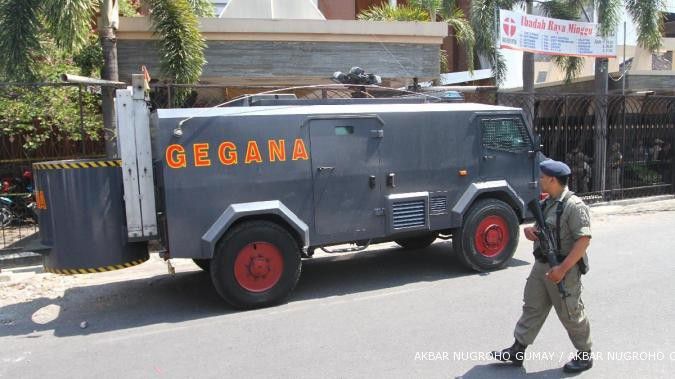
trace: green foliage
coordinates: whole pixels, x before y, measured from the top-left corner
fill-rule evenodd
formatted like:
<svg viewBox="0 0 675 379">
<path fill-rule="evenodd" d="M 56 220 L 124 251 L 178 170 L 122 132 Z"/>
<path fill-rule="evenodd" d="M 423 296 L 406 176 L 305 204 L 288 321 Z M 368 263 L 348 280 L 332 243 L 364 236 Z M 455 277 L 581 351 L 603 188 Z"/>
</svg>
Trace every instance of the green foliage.
<svg viewBox="0 0 675 379">
<path fill-rule="evenodd" d="M 492 72 L 498 85 L 504 82 L 507 71 L 506 63 L 501 53 L 496 47 L 497 36 L 495 29 L 497 21 L 495 17 L 495 10 L 498 6 L 504 9 L 511 9 L 515 2 L 498 1 L 492 0 L 473 0 L 471 6 L 471 11 L 470 22 L 473 30 L 478 32 L 475 34 L 476 42 L 476 50 L 486 58 L 492 67 Z"/>
<path fill-rule="evenodd" d="M 29 86 L 12 86 L 8 87 L 0 87 L 0 133 L 7 136 L 24 139 L 23 149 L 28 153 L 38 148 L 49 138 L 66 138 L 76 141 L 81 140 L 80 121 L 79 96 L 77 87 Z M 57 49 L 54 42 L 50 41 L 48 37 L 42 36 L 44 48 L 44 53 L 36 74 L 48 81 L 57 81 L 60 74 L 64 72 L 78 72 L 76 68 L 66 54 Z M 84 111 L 83 126 L 85 137 L 94 140 L 98 140 L 103 126 L 100 114 L 100 94 L 84 89 L 82 94 Z"/>
<path fill-rule="evenodd" d="M 89 77 L 98 77 L 104 64 L 103 52 L 101 46 L 99 38 L 95 35 L 90 35 L 89 44 L 85 46 L 77 53 L 73 56 L 73 60 L 76 66 L 79 68 L 81 75 Z"/>
<path fill-rule="evenodd" d="M 38 35 L 40 29 L 39 10 L 40 0 L 0 0 L 0 79 L 16 81 L 29 81 L 36 78 L 35 55 L 40 51 L 40 43 Z"/>
<path fill-rule="evenodd" d="M 449 59 L 447 51 L 443 49 L 440 49 L 440 71 L 441 73 L 445 73 L 449 71 Z"/>
<path fill-rule="evenodd" d="M 411 6 L 404 6 L 391 7 L 388 3 L 384 3 L 378 6 L 373 6 L 363 11 L 357 16 L 359 20 L 378 21 L 428 21 L 430 16 L 427 10 Z"/>
<path fill-rule="evenodd" d="M 595 4 L 598 10 L 599 31 L 602 36 L 607 36 L 613 34 L 616 30 L 621 18 L 621 11 L 623 7 L 622 0 L 595 0 Z"/>
<path fill-rule="evenodd" d="M 215 17 L 215 8 L 213 3 L 209 0 L 188 0 L 196 16 L 201 17 Z"/>
<path fill-rule="evenodd" d="M 660 49 L 664 20 L 664 14 L 665 4 L 663 0 L 625 0 L 627 10 L 636 26 L 638 33 L 638 37 L 637 41 L 639 46 L 652 51 Z"/>
<path fill-rule="evenodd" d="M 198 20 L 190 3 L 186 0 L 148 0 L 152 10 L 152 22 L 155 32 L 159 39 L 159 46 L 161 57 L 161 73 L 175 83 L 184 84 L 189 84 L 197 82 L 202 72 L 202 68 L 206 62 L 204 51 L 206 44 L 198 28 Z M 190 93 L 186 91 L 176 91 L 176 100 L 180 102 L 184 101 Z"/>
<path fill-rule="evenodd" d="M 129 0 L 119 0 L 119 15 L 122 17 L 133 17 L 138 15 L 139 1 Z"/>
<path fill-rule="evenodd" d="M 48 35 L 52 37 L 58 47 L 67 51 L 76 51 L 87 43 L 97 6 L 96 2 L 91 0 L 78 0 L 58 1 L 52 0 L 50 1 L 43 1 L 41 10 L 42 22 Z"/>
<path fill-rule="evenodd" d="M 466 18 L 462 10 L 455 6 L 455 1 L 449 0 L 411 0 L 409 5 L 404 5 L 393 7 L 386 3 L 378 6 L 374 6 L 361 12 L 358 16 L 359 20 L 380 21 L 413 21 L 417 22 L 432 21 L 432 14 L 436 14 L 445 22 L 453 28 L 457 40 L 465 49 L 467 57 L 467 65 L 470 71 L 473 71 L 474 65 L 474 51 L 476 38 L 471 25 Z M 447 72 L 448 68 L 448 64 L 447 55 L 441 55 L 441 72 Z"/>
<path fill-rule="evenodd" d="M 565 82 L 569 83 L 576 77 L 580 74 L 583 68 L 585 59 L 580 57 L 564 56 L 554 56 L 553 59 L 555 63 L 565 74 Z"/>
</svg>

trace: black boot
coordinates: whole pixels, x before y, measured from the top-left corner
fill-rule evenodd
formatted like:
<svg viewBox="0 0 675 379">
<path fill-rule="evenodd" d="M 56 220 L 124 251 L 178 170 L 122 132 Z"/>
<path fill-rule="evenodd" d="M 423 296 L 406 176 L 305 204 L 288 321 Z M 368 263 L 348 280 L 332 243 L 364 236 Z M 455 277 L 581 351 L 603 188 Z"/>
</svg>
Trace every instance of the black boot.
<svg viewBox="0 0 675 379">
<path fill-rule="evenodd" d="M 571 361 L 566 364 L 563 368 L 564 372 L 571 373 L 576 373 L 588 370 L 593 367 L 593 360 L 590 351 L 585 352 L 579 351 Z"/>
<path fill-rule="evenodd" d="M 527 345 L 524 345 L 515 340 L 514 344 L 510 347 L 499 351 L 493 351 L 489 354 L 494 358 L 503 362 L 512 361 L 513 365 L 519 367 L 523 365 L 524 355 Z"/>
</svg>

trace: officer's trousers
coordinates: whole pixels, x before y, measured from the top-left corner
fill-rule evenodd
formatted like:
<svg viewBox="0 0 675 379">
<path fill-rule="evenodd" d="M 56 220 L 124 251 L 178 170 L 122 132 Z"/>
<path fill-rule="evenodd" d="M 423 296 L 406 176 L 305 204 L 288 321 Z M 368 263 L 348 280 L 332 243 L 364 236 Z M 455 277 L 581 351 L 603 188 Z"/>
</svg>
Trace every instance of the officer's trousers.
<svg viewBox="0 0 675 379">
<path fill-rule="evenodd" d="M 564 302 L 556 284 L 546 278 L 545 274 L 551 268 L 548 264 L 535 261 L 534 265 L 525 285 L 523 312 L 515 328 L 514 336 L 521 344 L 531 345 L 534 341 L 548 315 L 552 306 L 566 330 L 575 348 L 580 351 L 590 351 L 592 344 L 590 333 L 590 324 L 584 311 L 584 307 L 581 297 L 581 274 L 576 266 L 569 271 L 563 280 L 564 285 L 569 295 Z"/>
</svg>

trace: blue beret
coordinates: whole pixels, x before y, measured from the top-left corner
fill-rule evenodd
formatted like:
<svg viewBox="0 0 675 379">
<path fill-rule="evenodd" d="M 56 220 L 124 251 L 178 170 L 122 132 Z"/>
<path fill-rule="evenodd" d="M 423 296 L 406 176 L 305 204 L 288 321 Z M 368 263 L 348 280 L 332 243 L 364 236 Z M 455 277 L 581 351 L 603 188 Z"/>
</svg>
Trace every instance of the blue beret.
<svg viewBox="0 0 675 379">
<path fill-rule="evenodd" d="M 539 166 L 541 171 L 546 175 L 554 177 L 561 177 L 570 175 L 571 173 L 569 166 L 562 162 L 550 159 L 540 162 Z"/>
</svg>

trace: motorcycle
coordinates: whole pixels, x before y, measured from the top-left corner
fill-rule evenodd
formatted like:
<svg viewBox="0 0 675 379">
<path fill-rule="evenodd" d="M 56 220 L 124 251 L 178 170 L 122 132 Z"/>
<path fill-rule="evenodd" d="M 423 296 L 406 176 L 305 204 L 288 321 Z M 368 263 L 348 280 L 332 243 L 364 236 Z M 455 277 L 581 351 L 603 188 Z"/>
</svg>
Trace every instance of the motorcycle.
<svg viewBox="0 0 675 379">
<path fill-rule="evenodd" d="M 21 178 L 6 178 L 2 179 L 2 193 L 0 196 L 0 227 L 5 227 L 15 223 L 19 223 L 28 222 L 37 223 L 37 219 L 36 204 L 33 193 L 32 172 L 29 170 L 24 170 Z"/>
</svg>

